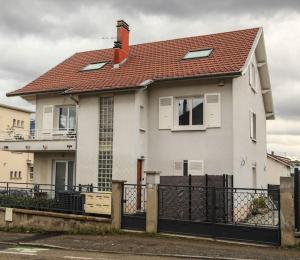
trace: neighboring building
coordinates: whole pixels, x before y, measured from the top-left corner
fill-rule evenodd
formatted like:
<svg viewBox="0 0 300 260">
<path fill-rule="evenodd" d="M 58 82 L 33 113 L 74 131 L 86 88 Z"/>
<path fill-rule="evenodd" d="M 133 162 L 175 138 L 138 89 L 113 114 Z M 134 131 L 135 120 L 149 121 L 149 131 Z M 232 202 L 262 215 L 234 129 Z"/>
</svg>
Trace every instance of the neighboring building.
<svg viewBox="0 0 300 260">
<path fill-rule="evenodd" d="M 6 151 L 5 145 L 0 151 L 0 182 L 30 183 L 33 179 L 33 154 L 23 151 Z M 28 132 L 30 125 L 30 118 L 32 111 L 27 110 L 2 104 L 0 104 L 0 137 L 3 140 L 8 139 L 9 141 L 12 137 L 16 139 Z"/>
<path fill-rule="evenodd" d="M 16 141 L 0 141 L 0 150 L 7 146 L 10 151 L 32 151 L 35 155 L 35 181 L 59 185 L 92 183 L 110 189 L 112 178 L 125 180 L 129 183 L 140 183 L 144 176 L 144 170 L 160 170 L 162 175 L 209 174 L 234 174 L 234 186 L 239 187 L 267 187 L 266 162 L 266 119 L 274 119 L 272 95 L 263 32 L 262 28 L 258 28 L 157 42 L 134 45 L 129 46 L 129 26 L 123 21 L 117 21 L 117 41 L 114 48 L 77 53 L 26 86 L 7 95 L 20 96 L 36 105 L 36 128 L 31 137 Z"/>
<path fill-rule="evenodd" d="M 288 158 L 276 155 L 272 152 L 271 154 L 267 153 L 267 168 L 268 184 L 275 185 L 279 185 L 280 183 L 280 177 L 290 177 L 291 175 L 291 168 L 292 168 L 291 164 L 291 160 Z"/>
<path fill-rule="evenodd" d="M 300 161 L 298 160 L 292 160 L 290 161 L 291 167 L 291 174 L 293 175 L 295 171 L 295 169 L 298 169 L 299 173 L 300 171 Z"/>
</svg>

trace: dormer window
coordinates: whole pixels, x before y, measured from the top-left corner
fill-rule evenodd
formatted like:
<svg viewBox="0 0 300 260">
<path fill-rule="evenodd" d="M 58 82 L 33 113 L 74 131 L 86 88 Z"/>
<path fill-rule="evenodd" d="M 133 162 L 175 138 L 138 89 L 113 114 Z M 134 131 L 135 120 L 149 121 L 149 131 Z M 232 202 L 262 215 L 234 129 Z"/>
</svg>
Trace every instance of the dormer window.
<svg viewBox="0 0 300 260">
<path fill-rule="evenodd" d="M 190 51 L 184 56 L 184 59 L 189 59 L 200 58 L 204 58 L 209 57 L 209 56 L 211 53 L 213 49 L 211 48 L 207 49 L 205 49 Z"/>
<path fill-rule="evenodd" d="M 97 63 L 93 63 L 86 65 L 83 69 L 82 67 L 81 71 L 88 71 L 101 69 L 107 62 L 98 62 Z"/>
</svg>

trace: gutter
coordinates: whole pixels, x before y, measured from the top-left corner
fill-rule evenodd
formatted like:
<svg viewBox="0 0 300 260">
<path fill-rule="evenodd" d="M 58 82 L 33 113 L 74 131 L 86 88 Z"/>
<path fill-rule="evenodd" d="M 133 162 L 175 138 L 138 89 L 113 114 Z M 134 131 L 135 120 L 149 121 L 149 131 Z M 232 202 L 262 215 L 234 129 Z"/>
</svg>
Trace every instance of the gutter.
<svg viewBox="0 0 300 260">
<path fill-rule="evenodd" d="M 202 79 L 223 78 L 227 78 L 238 77 L 242 75 L 242 70 L 235 72 L 211 74 L 193 76 L 181 77 L 174 77 L 158 79 L 148 79 L 144 81 L 139 85 L 126 87 L 122 87 L 120 86 L 115 88 L 111 88 L 97 89 L 89 91 L 72 91 L 72 88 L 64 88 L 55 90 L 39 91 L 35 91 L 24 93 L 7 93 L 6 95 L 7 97 L 20 96 L 27 96 L 40 94 L 44 94 L 55 93 L 65 95 L 72 95 L 89 94 L 104 93 L 108 93 L 128 91 L 134 91 L 137 89 L 148 87 L 150 85 L 156 82 L 170 81 L 174 80 L 185 80 Z"/>
<path fill-rule="evenodd" d="M 130 91 L 134 91 L 138 89 L 145 88 L 146 88 L 154 83 L 159 82 L 169 81 L 186 80 L 205 79 L 209 79 L 216 78 L 214 79 L 221 78 L 229 78 L 238 77 L 242 75 L 242 71 L 237 71 L 239 72 L 221 73 L 215 74 L 211 74 L 196 76 L 181 77 L 173 78 L 175 77 L 170 78 L 156 79 L 150 79 L 143 81 L 140 85 L 127 87 L 120 87 L 109 89 L 100 89 L 92 91 L 72 91 L 72 89 L 67 90 L 62 94 L 69 94 L 69 95 L 73 94 L 77 95 L 86 94 L 107 93 L 119 92 Z"/>
<path fill-rule="evenodd" d="M 11 92 L 6 94 L 7 97 L 22 96 L 29 96 L 38 94 L 42 94 L 57 93 L 64 92 L 68 90 L 67 88 L 63 88 L 61 89 L 54 90 L 38 91 L 34 91 L 23 93 L 19 93 Z"/>
</svg>

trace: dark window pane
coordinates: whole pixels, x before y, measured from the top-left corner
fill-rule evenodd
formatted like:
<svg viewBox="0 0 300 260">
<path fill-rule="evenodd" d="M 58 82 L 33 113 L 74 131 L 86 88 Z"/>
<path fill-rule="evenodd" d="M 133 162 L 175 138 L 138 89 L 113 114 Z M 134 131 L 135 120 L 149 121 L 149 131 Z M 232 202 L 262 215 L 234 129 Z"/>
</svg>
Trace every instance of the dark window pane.
<svg viewBox="0 0 300 260">
<path fill-rule="evenodd" d="M 68 108 L 66 107 L 63 107 L 59 108 L 59 129 L 65 129 L 67 128 L 67 124 Z"/>
<path fill-rule="evenodd" d="M 203 98 L 194 98 L 192 101 L 192 125 L 203 125 Z"/>
<path fill-rule="evenodd" d="M 69 106 L 69 129 L 73 130 L 75 129 L 76 121 L 76 108 L 75 106 L 71 106 L 70 108 Z"/>
<path fill-rule="evenodd" d="M 179 100 L 178 104 L 179 118 L 179 125 L 189 125 L 189 118 L 190 114 L 189 103 L 187 99 L 181 99 L 183 100 Z"/>
<path fill-rule="evenodd" d="M 74 163 L 73 161 L 69 161 L 68 164 L 68 189 L 71 190 L 74 184 Z"/>
</svg>

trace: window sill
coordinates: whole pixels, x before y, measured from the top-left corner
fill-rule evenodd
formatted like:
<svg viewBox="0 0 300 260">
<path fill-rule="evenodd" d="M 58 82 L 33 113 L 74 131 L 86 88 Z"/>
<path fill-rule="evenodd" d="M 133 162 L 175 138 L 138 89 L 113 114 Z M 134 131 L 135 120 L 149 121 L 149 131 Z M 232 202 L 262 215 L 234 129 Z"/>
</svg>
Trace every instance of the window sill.
<svg viewBox="0 0 300 260">
<path fill-rule="evenodd" d="M 145 131 L 146 133 L 146 129 L 143 128 L 139 128 L 139 131 L 144 133 Z"/>
<path fill-rule="evenodd" d="M 206 127 L 204 126 L 194 126 L 180 127 L 176 126 L 178 127 L 173 127 L 175 128 L 171 129 L 172 132 L 183 131 L 205 131 L 206 129 Z"/>
</svg>

